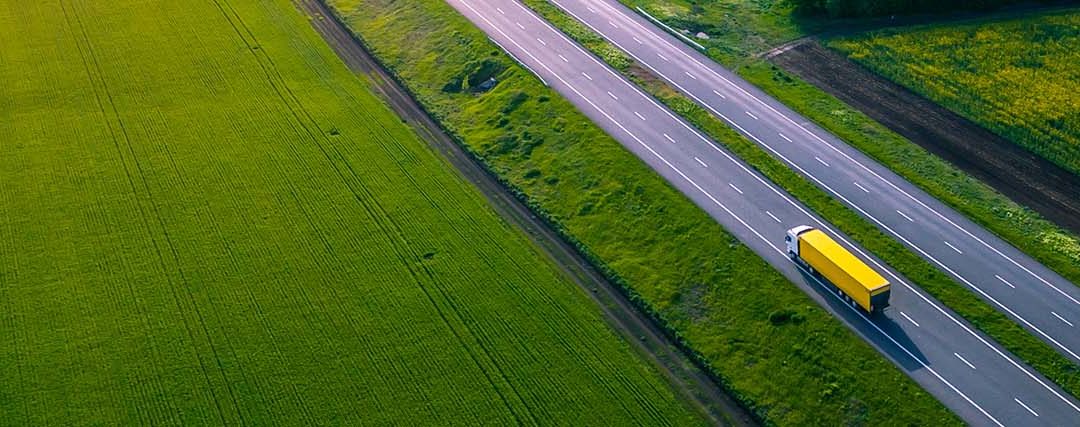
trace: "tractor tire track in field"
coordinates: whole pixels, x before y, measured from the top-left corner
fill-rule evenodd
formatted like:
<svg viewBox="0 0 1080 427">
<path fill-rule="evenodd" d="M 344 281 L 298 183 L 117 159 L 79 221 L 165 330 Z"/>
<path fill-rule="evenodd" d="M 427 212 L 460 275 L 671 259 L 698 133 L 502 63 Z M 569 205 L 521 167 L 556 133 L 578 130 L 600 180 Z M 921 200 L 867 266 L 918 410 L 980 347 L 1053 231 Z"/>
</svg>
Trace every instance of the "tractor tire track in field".
<svg viewBox="0 0 1080 427">
<path fill-rule="evenodd" d="M 151 228 L 148 223 L 142 206 L 137 199 L 138 195 L 135 184 L 112 125 L 108 119 L 108 116 L 94 77 L 95 73 L 91 68 L 86 46 L 89 42 L 86 37 L 80 21 L 78 30 L 71 22 L 71 14 L 63 1 L 59 1 L 68 31 L 72 32 L 72 37 L 80 56 L 88 82 L 92 88 L 97 106 L 109 135 L 113 143 L 135 203 L 140 211 L 140 216 L 147 233 L 152 236 Z M 150 392 L 143 390 L 136 391 L 144 398 L 153 394 L 162 394 L 163 390 L 159 388 Z M 141 317 L 144 328 L 150 329 L 150 322 L 145 312 L 140 312 Z M 169 399 L 164 402 L 172 414 L 176 414 L 178 410 Z M 208 386 L 210 385 L 202 360 L 198 359 L 199 363 Z M 128 292 L 132 295 L 136 295 L 131 282 L 127 281 Z M 144 414 L 140 411 L 139 415 L 147 417 L 148 421 L 153 421 L 155 414 Z M 154 364 L 159 375 L 162 367 L 157 362 L 158 358 L 154 358 Z M 134 388 L 141 389 L 142 382 L 136 382 Z M 185 328 L 189 334 L 189 339 L 193 339 L 185 321 Z M 160 252 L 158 251 L 158 263 L 164 268 L 160 258 Z M 26 414 L 31 413 L 26 402 Z M 155 249 L 157 252 L 156 240 L 154 240 Z M 136 405 L 137 411 L 142 405 Z M 98 75 L 99 80 L 104 78 Z M 218 407 L 219 414 L 220 418 L 220 407 Z M 167 418 L 163 414 L 161 418 Z"/>
<path fill-rule="evenodd" d="M 180 260 L 179 253 L 171 239 L 144 172 L 112 95 L 108 87 L 107 78 L 102 70 L 85 27 L 77 11 L 69 11 L 64 2 L 60 2 L 68 24 L 72 31 L 77 31 L 70 23 L 73 15 L 83 42 L 79 50 L 92 83 L 93 75 L 97 75 L 104 95 L 104 99 L 98 91 L 97 85 L 93 85 L 98 105 L 122 163 L 138 207 L 145 228 L 153 244 L 159 264 L 164 273 L 170 270 L 155 234 L 144 206 L 137 200 L 139 192 L 132 172 L 129 168 L 121 144 L 105 106 L 106 99 L 118 126 L 126 148 L 142 186 L 170 253 L 190 305 L 202 330 L 203 336 L 213 355 L 220 375 L 232 402 L 234 411 L 243 425 L 243 415 L 231 384 L 227 376 L 203 316 L 194 297 Z M 225 412 L 215 390 L 207 364 L 203 359 L 201 352 L 195 351 L 196 357 L 222 424 L 227 424 Z M 181 313 L 185 312 L 184 305 L 171 275 L 165 274 L 177 309 Z M 185 315 L 181 314 L 186 331 L 194 346 L 198 340 Z M 89 64 L 93 65 L 93 73 Z"/>
<path fill-rule="evenodd" d="M 528 206 L 483 165 L 436 123 L 397 80 L 369 54 L 361 40 L 347 28 L 322 0 L 293 0 L 297 7 L 310 16 L 312 25 L 334 50 L 345 64 L 360 77 L 366 79 L 375 93 L 458 171 L 464 179 L 478 187 L 498 214 L 508 223 L 520 229 L 576 284 L 598 304 L 609 324 L 640 354 L 650 360 L 688 402 L 716 425 L 756 425 L 754 418 L 725 393 L 721 385 L 703 369 L 693 357 L 683 353 L 654 320 L 637 310 L 621 288 L 610 280 L 550 224 L 537 217 Z"/>
<path fill-rule="evenodd" d="M 518 424 L 524 424 L 521 416 L 488 371 L 473 350 L 445 313 L 419 275 L 411 266 L 415 260 L 420 259 L 420 254 L 412 253 L 401 229 L 378 203 L 374 195 L 364 187 L 355 171 L 342 154 L 331 144 L 332 156 L 323 143 L 330 143 L 314 119 L 285 82 L 269 55 L 253 46 L 258 46 L 257 39 L 239 15 L 227 0 L 213 0 L 263 70 L 269 83 L 299 125 L 316 145 L 344 184 L 354 193 L 355 197 L 386 236 L 391 236 L 395 254 L 410 273 L 418 286 L 424 293 L 441 318 L 486 377 Z M 493 356 L 491 352 L 468 326 L 444 290 L 435 281 L 434 286 L 455 314 L 456 319 L 480 347 L 487 362 L 497 370 L 503 384 L 509 387 L 517 399 L 517 404 L 524 407 L 533 424 L 540 424 L 539 420 Z M 349 179 L 338 163 L 342 163 L 354 179 Z M 351 182 L 357 182 L 357 189 Z M 263 63 L 264 58 L 269 64 Z M 310 127 L 315 127 L 314 133 Z"/>
</svg>

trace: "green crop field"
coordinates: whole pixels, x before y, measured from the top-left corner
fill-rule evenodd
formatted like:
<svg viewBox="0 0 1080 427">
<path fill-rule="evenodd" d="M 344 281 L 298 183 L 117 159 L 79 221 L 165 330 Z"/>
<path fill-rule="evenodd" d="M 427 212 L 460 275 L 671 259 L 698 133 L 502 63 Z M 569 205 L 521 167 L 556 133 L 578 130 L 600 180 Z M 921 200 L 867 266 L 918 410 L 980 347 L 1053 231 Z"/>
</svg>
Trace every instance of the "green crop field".
<svg viewBox="0 0 1080 427">
<path fill-rule="evenodd" d="M 854 60 L 1009 139 L 1019 145 L 1075 173 L 1080 173 L 1080 66 L 1080 11 L 1073 10 L 1000 21 L 929 26 L 881 31 L 831 41 L 830 46 L 845 52 Z"/>
<path fill-rule="evenodd" d="M 346 69 L 289 1 L 15 1 L 0 0 L 0 310 L 0 425 L 256 424 L 532 424 L 557 418 L 578 424 L 697 424 L 666 382 L 611 329 L 587 295 L 558 272 L 523 235 L 498 219 L 482 198 Z"/>
<path fill-rule="evenodd" d="M 458 139 L 574 241 L 692 351 L 696 353 L 734 397 L 769 425 L 959 425 L 959 420 L 931 396 L 690 201 L 556 93 L 515 62 L 444 0 L 335 0 L 330 3 L 379 58 Z M 483 82 L 493 74 L 500 83 L 488 92 L 469 91 L 470 82 Z M 619 53 L 611 49 L 599 53 L 606 58 Z"/>
</svg>

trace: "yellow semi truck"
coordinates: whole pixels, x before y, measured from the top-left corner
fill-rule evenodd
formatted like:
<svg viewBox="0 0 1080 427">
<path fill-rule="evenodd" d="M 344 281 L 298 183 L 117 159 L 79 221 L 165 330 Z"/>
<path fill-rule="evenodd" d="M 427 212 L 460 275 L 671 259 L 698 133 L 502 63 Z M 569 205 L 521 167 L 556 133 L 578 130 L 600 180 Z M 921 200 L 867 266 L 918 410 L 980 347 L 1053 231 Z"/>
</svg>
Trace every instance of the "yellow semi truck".
<svg viewBox="0 0 1080 427">
<path fill-rule="evenodd" d="M 879 313 L 889 305 L 890 283 L 883 277 L 820 230 L 804 225 L 788 229 L 785 239 L 789 256 L 808 269 L 810 273 L 824 278 L 845 301 L 862 308 L 866 312 L 870 314 Z"/>
</svg>

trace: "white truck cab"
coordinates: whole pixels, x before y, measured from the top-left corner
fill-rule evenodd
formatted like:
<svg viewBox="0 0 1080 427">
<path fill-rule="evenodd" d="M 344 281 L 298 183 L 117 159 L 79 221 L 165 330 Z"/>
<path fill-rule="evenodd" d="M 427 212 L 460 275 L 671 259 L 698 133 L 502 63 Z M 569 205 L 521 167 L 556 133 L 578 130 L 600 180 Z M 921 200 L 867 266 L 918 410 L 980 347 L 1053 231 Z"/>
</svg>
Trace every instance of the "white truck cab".
<svg viewBox="0 0 1080 427">
<path fill-rule="evenodd" d="M 796 258 L 799 256 L 799 250 L 798 235 L 814 229 L 815 228 L 805 225 L 800 225 L 787 230 L 787 234 L 785 240 L 789 257 Z"/>
</svg>

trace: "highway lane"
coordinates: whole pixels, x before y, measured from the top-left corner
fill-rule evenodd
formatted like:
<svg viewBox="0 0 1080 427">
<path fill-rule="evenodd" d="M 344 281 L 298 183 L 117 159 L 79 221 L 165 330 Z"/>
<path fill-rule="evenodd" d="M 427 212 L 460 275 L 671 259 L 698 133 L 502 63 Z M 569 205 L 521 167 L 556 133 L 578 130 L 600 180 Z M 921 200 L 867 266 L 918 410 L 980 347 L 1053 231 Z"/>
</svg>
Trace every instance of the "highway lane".
<svg viewBox="0 0 1080 427">
<path fill-rule="evenodd" d="M 532 70 L 694 202 L 884 354 L 889 359 L 968 422 L 977 425 L 1061 425 L 1073 423 L 1080 417 L 1080 404 L 1014 358 L 880 262 L 849 242 L 849 240 L 721 147 L 706 138 L 532 13 L 513 0 L 451 0 L 447 1 L 489 35 L 491 39 Z M 799 224 L 810 224 L 821 228 L 887 275 L 894 284 L 893 304 L 881 318 L 870 320 L 849 306 L 823 284 L 799 269 L 787 256 L 783 247 L 784 230 Z"/>
<path fill-rule="evenodd" d="M 1057 274 L 826 131 L 820 128 L 615 0 L 549 0 L 632 56 L 639 62 L 819 186 L 837 198 L 978 295 L 1074 362 L 1080 363 L 1080 289 Z"/>
</svg>

